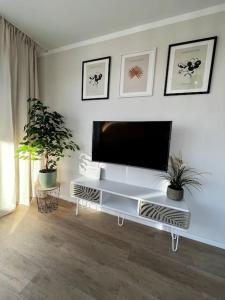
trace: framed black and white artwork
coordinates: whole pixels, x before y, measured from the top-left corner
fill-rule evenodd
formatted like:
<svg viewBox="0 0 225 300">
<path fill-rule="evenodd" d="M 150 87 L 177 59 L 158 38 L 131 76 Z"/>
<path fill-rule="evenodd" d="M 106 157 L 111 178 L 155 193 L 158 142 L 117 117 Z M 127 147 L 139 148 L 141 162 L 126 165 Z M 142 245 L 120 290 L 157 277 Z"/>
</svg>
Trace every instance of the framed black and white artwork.
<svg viewBox="0 0 225 300">
<path fill-rule="evenodd" d="M 210 93 L 210 88 L 216 47 L 217 37 L 210 37 L 208 38 L 202 39 L 169 45 L 169 46 L 166 75 L 164 94 L 168 96 L 173 95 L 200 94 Z"/>
<path fill-rule="evenodd" d="M 82 64 L 82 100 L 93 100 L 108 99 L 109 97 L 110 70 L 111 61 L 111 57 L 104 57 L 102 58 L 85 61 Z"/>
<path fill-rule="evenodd" d="M 153 86 L 155 63 L 156 49 L 149 50 L 122 55 L 121 65 L 120 84 L 120 91 L 119 93 L 120 97 L 132 97 L 151 96 L 153 92 Z"/>
</svg>

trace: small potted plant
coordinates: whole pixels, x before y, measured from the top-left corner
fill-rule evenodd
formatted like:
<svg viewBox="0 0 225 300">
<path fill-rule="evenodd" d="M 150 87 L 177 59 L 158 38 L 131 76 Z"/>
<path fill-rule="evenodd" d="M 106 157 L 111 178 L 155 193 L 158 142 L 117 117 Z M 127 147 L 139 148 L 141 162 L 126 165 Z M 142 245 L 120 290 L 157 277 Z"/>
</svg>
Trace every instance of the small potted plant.
<svg viewBox="0 0 225 300">
<path fill-rule="evenodd" d="M 63 116 L 55 111 L 50 111 L 48 107 L 43 104 L 41 100 L 35 99 L 28 99 L 29 110 L 28 117 L 28 122 L 24 127 L 25 135 L 17 150 L 17 155 L 20 159 L 29 160 L 35 160 L 44 159 L 44 168 L 39 171 L 39 182 L 42 188 L 50 188 L 56 186 L 56 182 L 57 174 L 56 170 L 57 162 L 66 155 L 65 152 L 69 150 L 71 151 L 75 151 L 80 149 L 78 145 L 72 140 L 72 134 L 70 129 L 66 128 Z"/>
<path fill-rule="evenodd" d="M 161 178 L 166 179 L 169 183 L 169 184 L 167 188 L 167 197 L 173 200 L 179 201 L 183 199 L 184 192 L 184 188 L 185 188 L 190 191 L 190 187 L 193 187 L 198 189 L 201 187 L 201 183 L 199 180 L 199 176 L 203 175 L 202 174 L 194 169 L 187 166 L 180 157 L 173 155 L 171 155 L 169 161 L 169 167 L 167 173 L 161 175 Z"/>
</svg>

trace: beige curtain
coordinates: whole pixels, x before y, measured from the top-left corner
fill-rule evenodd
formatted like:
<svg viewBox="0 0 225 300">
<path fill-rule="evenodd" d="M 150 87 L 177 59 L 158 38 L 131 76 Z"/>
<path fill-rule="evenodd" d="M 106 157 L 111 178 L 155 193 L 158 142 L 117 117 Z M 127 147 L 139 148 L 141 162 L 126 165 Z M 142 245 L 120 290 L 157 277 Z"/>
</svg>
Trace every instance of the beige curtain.
<svg viewBox="0 0 225 300">
<path fill-rule="evenodd" d="M 27 120 L 27 99 L 30 97 L 38 97 L 37 62 L 37 54 L 40 50 L 37 44 L 31 40 L 28 36 L 23 33 L 3 18 L 0 16 L 0 210 L 7 211 L 14 209 L 17 203 L 29 204 L 31 193 L 31 169 L 30 162 L 18 161 L 15 157 L 15 151 L 17 146 L 23 135 L 23 127 Z"/>
</svg>

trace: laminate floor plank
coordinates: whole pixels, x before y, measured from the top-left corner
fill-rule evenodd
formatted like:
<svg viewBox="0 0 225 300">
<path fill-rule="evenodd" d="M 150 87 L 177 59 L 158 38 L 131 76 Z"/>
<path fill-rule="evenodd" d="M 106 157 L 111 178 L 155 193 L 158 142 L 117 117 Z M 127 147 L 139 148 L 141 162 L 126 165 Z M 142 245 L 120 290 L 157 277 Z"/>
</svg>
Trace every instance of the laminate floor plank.
<svg viewBox="0 0 225 300">
<path fill-rule="evenodd" d="M 134 300 L 202 300 L 225 300 L 225 251 L 183 238 L 181 239 L 179 251 L 175 254 L 171 252 L 171 241 L 168 233 L 128 221 L 125 222 L 125 226 L 121 228 L 117 226 L 117 218 L 106 214 L 89 209 L 81 209 L 78 218 L 74 212 L 74 204 L 62 201 L 57 211 L 49 214 L 38 214 L 35 200 L 30 207 L 19 206 L 16 212 L 0 219 L 0 237 L 1 241 L 0 262 L 0 300 L 56 300 L 78 299 L 85 300 Z"/>
</svg>

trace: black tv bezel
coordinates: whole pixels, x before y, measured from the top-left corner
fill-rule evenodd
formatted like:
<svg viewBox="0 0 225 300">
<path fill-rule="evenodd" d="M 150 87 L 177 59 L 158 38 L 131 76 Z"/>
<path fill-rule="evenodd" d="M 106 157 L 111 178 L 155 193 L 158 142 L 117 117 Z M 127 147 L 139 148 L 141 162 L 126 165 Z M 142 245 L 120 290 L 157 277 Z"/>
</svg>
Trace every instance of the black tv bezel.
<svg viewBox="0 0 225 300">
<path fill-rule="evenodd" d="M 115 165 L 125 166 L 128 167 L 132 167 L 150 170 L 163 171 L 167 172 L 168 168 L 169 157 L 171 140 L 172 128 L 173 121 L 167 121 L 169 120 L 162 121 L 156 120 L 158 121 L 124 121 L 118 120 L 120 121 L 112 120 L 103 120 L 99 121 L 93 121 L 92 126 L 92 161 L 94 162 L 103 163 L 107 163 Z M 94 124 L 97 123 L 102 123 L 105 122 L 110 122 L 125 123 L 123 122 L 132 123 L 159 123 L 166 122 L 170 124 L 169 138 L 168 142 L 167 155 L 167 165 L 165 169 L 163 169 L 151 168 L 142 166 L 125 164 L 108 161 L 106 161 L 100 160 L 102 161 L 97 160 L 93 160 L 93 147 L 95 135 L 94 128 Z"/>
</svg>

